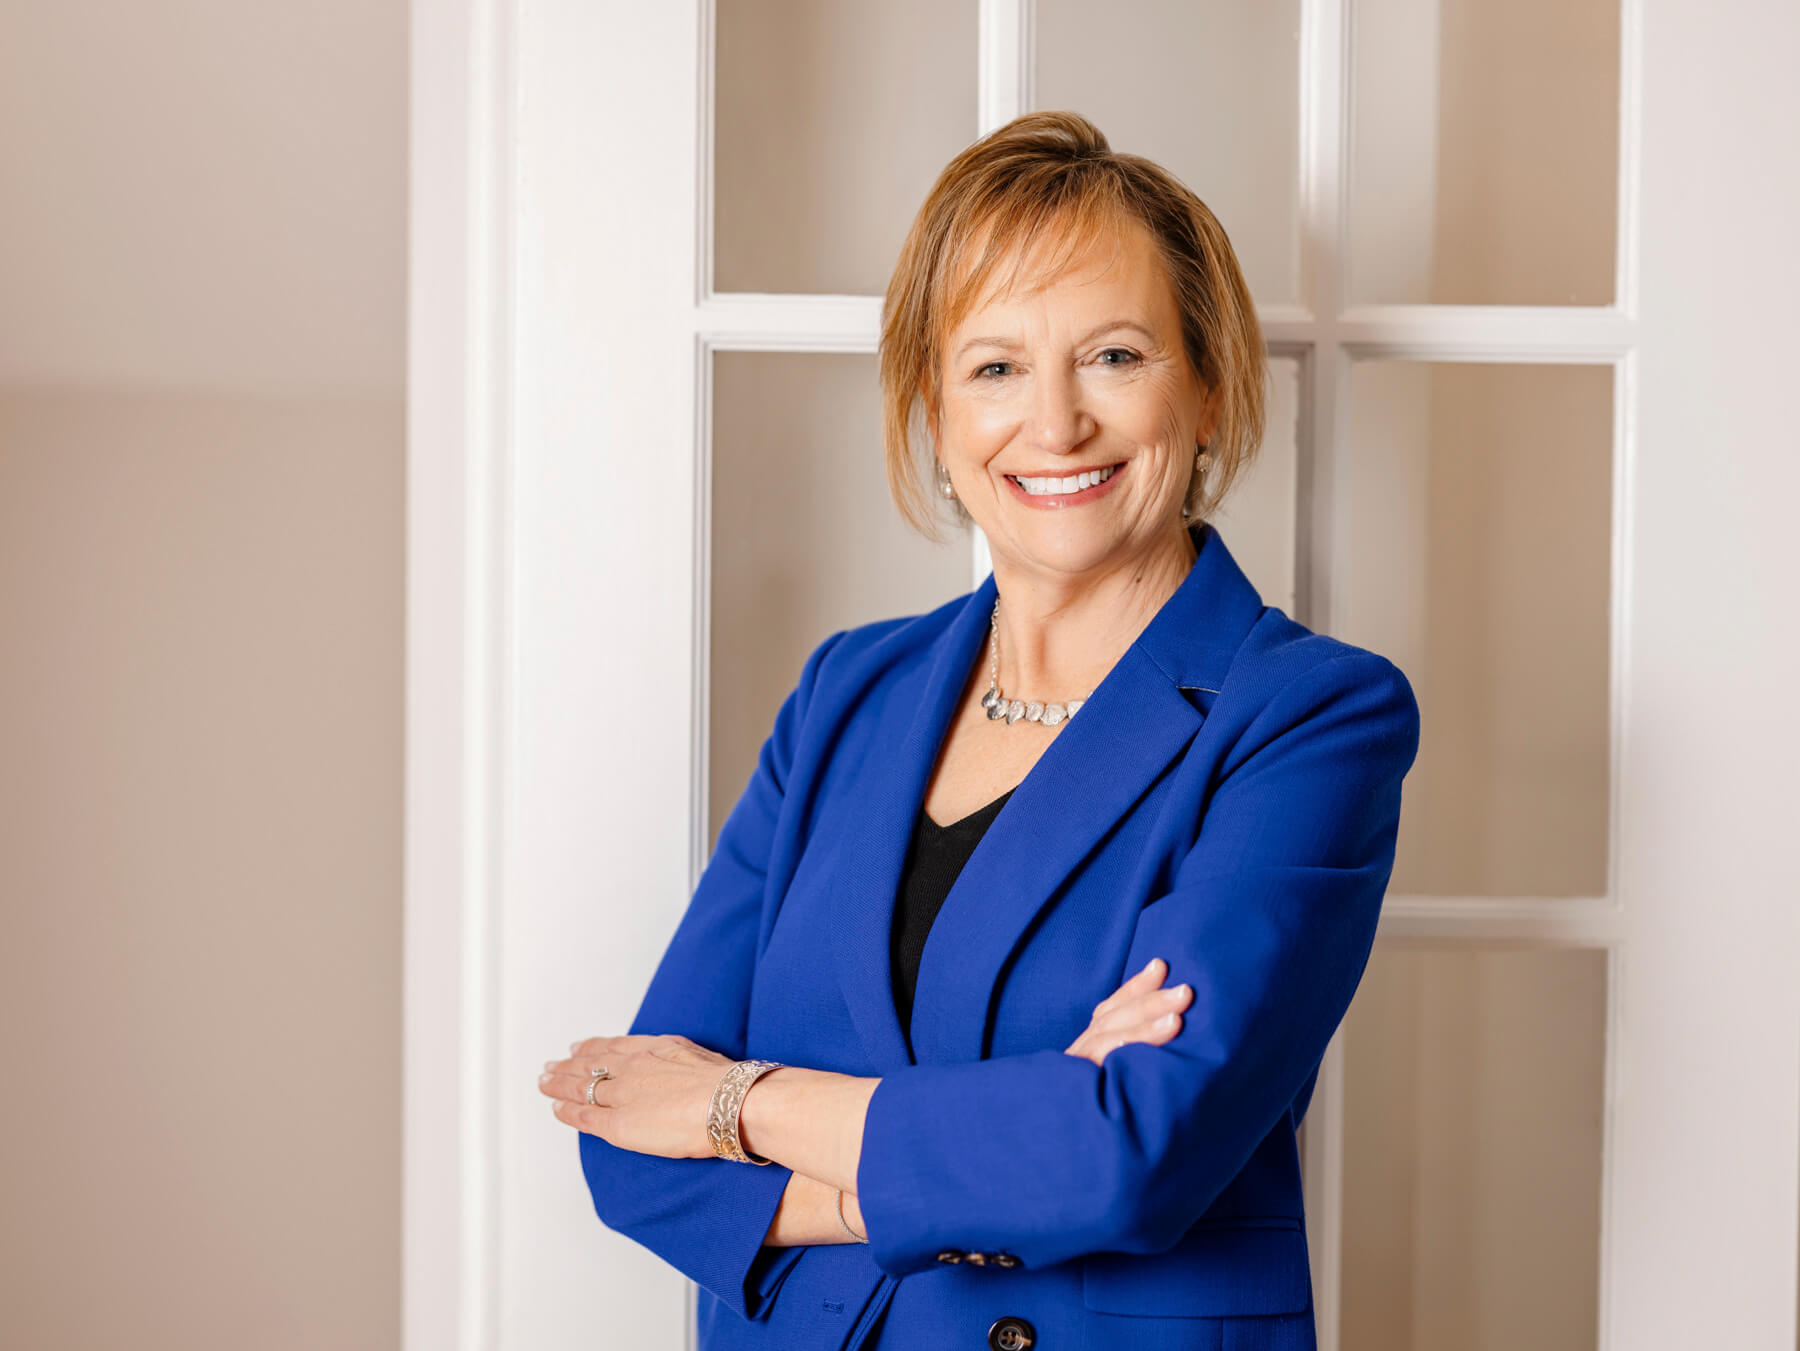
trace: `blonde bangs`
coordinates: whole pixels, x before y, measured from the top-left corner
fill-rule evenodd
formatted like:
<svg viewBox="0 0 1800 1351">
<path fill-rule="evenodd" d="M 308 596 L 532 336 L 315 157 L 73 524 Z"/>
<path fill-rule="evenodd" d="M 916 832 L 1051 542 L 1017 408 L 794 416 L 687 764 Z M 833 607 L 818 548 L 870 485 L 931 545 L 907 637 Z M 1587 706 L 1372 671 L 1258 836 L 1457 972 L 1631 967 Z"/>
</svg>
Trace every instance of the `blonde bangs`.
<svg viewBox="0 0 1800 1351">
<path fill-rule="evenodd" d="M 1031 294 L 1054 283 L 1076 259 L 1105 241 L 1117 249 L 1131 213 L 1108 175 L 1088 175 L 1060 200 L 1046 200 L 1044 195 L 1028 192 L 998 198 L 948 242 L 950 255 L 933 299 L 935 323 L 931 337 L 932 357 L 941 356 L 943 343 L 968 314 L 981 303 Z M 933 372 L 941 371 L 941 364 L 934 360 Z"/>
</svg>

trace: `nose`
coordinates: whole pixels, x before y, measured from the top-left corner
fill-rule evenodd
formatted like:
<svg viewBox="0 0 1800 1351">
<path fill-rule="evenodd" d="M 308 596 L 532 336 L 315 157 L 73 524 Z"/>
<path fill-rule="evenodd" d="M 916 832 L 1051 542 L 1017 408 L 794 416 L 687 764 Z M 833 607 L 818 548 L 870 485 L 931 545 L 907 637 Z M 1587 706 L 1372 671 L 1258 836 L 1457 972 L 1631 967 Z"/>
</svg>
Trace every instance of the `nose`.
<svg viewBox="0 0 1800 1351">
<path fill-rule="evenodd" d="M 1031 416 L 1031 440 L 1037 449 L 1052 455 L 1067 454 L 1085 442 L 1095 431 L 1095 421 L 1084 405 L 1080 384 L 1073 369 L 1050 366 L 1034 383 Z"/>
</svg>

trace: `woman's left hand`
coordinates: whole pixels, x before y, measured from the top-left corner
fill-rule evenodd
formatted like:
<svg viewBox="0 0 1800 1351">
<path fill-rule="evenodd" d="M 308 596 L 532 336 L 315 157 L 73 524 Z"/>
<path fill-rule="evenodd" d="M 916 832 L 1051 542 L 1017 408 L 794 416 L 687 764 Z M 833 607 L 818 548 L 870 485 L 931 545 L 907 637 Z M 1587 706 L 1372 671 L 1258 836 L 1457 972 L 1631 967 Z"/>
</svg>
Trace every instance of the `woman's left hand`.
<svg viewBox="0 0 1800 1351">
<path fill-rule="evenodd" d="M 714 1156 L 707 1125 L 714 1089 L 733 1061 L 680 1035 L 630 1035 L 588 1038 L 575 1044 L 570 1058 L 546 1063 L 538 1088 L 551 1099 L 557 1120 L 632 1152 L 675 1158 L 710 1158 Z M 588 1105 L 587 1091 L 593 1070 L 604 1065 L 611 1074 L 594 1085 L 595 1105 Z"/>
</svg>

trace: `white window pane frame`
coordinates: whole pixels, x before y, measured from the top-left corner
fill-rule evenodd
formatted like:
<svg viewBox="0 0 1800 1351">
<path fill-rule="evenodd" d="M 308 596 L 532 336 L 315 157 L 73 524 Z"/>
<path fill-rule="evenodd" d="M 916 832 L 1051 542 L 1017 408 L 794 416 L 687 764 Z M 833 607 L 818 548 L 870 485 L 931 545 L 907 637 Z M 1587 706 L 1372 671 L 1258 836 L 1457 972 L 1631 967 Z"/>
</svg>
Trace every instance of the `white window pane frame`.
<svg viewBox="0 0 1800 1351">
<path fill-rule="evenodd" d="M 1349 568 L 1343 484 L 1353 469 L 1354 446 L 1349 444 L 1350 386 L 1356 361 L 1387 358 L 1434 362 L 1601 364 L 1614 368 L 1609 715 L 1608 895 L 1575 898 L 1427 896 L 1390 894 L 1384 907 L 1377 943 L 1571 945 L 1605 950 L 1608 963 L 1608 1044 L 1601 1229 L 1600 1347 L 1609 1347 L 1609 1263 L 1605 1260 L 1612 1184 L 1617 950 L 1626 932 L 1618 896 L 1618 830 L 1626 673 L 1623 667 L 1630 551 L 1636 279 L 1637 3 L 1624 0 L 1621 18 L 1621 98 L 1615 301 L 1604 307 L 1349 305 L 1352 65 L 1355 0 L 1307 0 L 1303 7 L 1302 156 L 1303 273 L 1310 304 L 1305 312 L 1268 315 L 1269 337 L 1312 350 L 1313 450 L 1309 532 L 1314 551 L 1302 573 L 1309 586 L 1301 618 L 1319 631 L 1333 632 L 1341 612 L 1336 585 Z M 1322 1351 L 1337 1351 L 1343 1242 L 1344 1054 L 1341 1032 L 1328 1052 L 1302 1134 L 1318 1328 Z"/>
</svg>

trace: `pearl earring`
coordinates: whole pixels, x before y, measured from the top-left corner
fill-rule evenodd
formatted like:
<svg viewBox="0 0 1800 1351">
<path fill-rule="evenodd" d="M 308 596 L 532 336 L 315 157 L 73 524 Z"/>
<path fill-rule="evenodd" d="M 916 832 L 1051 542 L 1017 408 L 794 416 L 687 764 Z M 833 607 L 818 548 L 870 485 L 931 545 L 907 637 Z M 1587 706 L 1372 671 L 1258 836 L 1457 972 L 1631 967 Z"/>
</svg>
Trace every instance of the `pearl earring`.
<svg viewBox="0 0 1800 1351">
<path fill-rule="evenodd" d="M 940 490 L 943 496 L 947 499 L 954 500 L 956 496 L 955 490 L 947 469 L 942 462 L 938 460 L 937 468 Z"/>
<path fill-rule="evenodd" d="M 1205 447 L 1201 446 L 1196 454 L 1195 463 L 1196 476 L 1203 472 L 1211 462 L 1212 457 Z M 1191 518 L 1192 513 L 1185 500 L 1180 512 L 1184 518 Z"/>
</svg>

